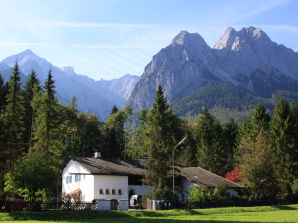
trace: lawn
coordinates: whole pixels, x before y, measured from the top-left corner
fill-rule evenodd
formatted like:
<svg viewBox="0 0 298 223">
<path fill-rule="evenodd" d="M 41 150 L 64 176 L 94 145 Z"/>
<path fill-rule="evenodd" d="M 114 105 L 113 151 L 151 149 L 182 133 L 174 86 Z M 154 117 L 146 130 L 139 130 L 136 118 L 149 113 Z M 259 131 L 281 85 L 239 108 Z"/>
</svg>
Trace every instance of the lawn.
<svg viewBox="0 0 298 223">
<path fill-rule="evenodd" d="M 114 223 L 136 223 L 134 222 L 142 223 L 167 223 L 171 222 L 175 223 L 186 222 L 192 223 L 197 222 L 212 222 L 217 223 L 222 222 L 226 223 L 231 222 L 231 223 L 244 222 L 292 222 L 290 223 L 298 222 L 298 205 L 283 205 L 279 206 L 243 207 L 216 208 L 208 209 L 182 210 L 156 211 L 141 211 L 137 212 L 131 211 L 62 211 L 58 212 L 54 211 L 50 212 L 30 212 L 0 213 L 0 221 L 5 222 L 9 221 L 26 223 L 37 222 L 41 222 L 45 223 L 50 222 L 57 222 L 61 223 L 66 222 L 81 222 Z"/>
</svg>

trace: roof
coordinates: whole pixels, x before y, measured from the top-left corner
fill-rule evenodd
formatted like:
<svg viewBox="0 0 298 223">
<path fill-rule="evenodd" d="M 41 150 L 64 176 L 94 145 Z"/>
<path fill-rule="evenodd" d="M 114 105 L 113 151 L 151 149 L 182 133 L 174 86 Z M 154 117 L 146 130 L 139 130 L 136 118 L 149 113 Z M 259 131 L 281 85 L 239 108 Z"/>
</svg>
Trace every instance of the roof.
<svg viewBox="0 0 298 223">
<path fill-rule="evenodd" d="M 87 157 L 89 158 L 73 158 L 72 160 L 78 163 L 90 172 L 90 174 L 97 175 L 108 175 L 131 176 L 145 176 L 147 170 L 137 161 L 126 161 L 110 159 L 98 158 L 93 158 Z M 184 177 L 188 180 L 203 186 L 210 187 L 222 186 L 226 186 L 230 188 L 241 188 L 241 186 L 211 172 L 204 169 L 200 167 L 176 167 L 177 170 L 180 171 L 180 176 Z"/>
<path fill-rule="evenodd" d="M 97 175 L 109 175 L 130 176 L 144 176 L 146 172 L 146 170 L 141 166 L 139 162 L 135 161 L 125 161 L 109 159 L 99 158 L 91 158 L 87 157 L 89 158 L 73 158 L 72 160 L 78 163 L 92 174 Z"/>
<path fill-rule="evenodd" d="M 229 188 L 240 188 L 242 187 L 237 184 L 232 182 L 222 177 L 215 174 L 200 167 L 186 167 L 180 168 L 182 167 L 177 167 L 180 171 L 181 176 L 182 176 L 195 183 L 202 185 L 202 186 L 211 187 L 225 186 Z"/>
</svg>

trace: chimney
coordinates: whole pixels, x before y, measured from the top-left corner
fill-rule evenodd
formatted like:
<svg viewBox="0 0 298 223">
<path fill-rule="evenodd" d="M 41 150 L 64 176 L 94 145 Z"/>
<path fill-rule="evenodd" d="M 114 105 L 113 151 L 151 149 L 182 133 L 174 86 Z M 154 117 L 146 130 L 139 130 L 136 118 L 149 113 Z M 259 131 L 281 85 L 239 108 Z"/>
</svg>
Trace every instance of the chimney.
<svg viewBox="0 0 298 223">
<path fill-rule="evenodd" d="M 101 158 L 101 153 L 99 152 L 95 152 L 94 154 L 94 158 Z"/>
</svg>

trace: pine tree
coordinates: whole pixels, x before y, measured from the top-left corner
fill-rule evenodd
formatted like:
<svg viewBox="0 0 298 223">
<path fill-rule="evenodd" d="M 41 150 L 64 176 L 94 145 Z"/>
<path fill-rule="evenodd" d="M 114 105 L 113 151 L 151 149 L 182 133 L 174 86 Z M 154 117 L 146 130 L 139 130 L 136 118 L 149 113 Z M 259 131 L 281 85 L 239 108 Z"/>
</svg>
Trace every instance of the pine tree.
<svg viewBox="0 0 298 223">
<path fill-rule="evenodd" d="M 171 188 L 172 183 L 171 180 L 171 156 L 172 150 L 175 145 L 177 141 L 175 136 L 177 128 L 177 119 L 173 113 L 164 97 L 162 88 L 159 85 L 158 88 L 153 106 L 148 115 L 146 119 L 147 130 L 147 134 L 144 140 L 147 140 L 144 144 L 147 148 L 149 159 L 147 165 L 148 171 L 146 177 L 146 183 L 152 186 L 153 192 L 152 197 L 158 199 L 168 199 L 172 197 Z"/>
<path fill-rule="evenodd" d="M 233 120 L 235 119 L 230 119 L 228 122 L 223 125 L 223 132 L 222 136 L 223 142 L 222 140 L 224 150 L 226 154 L 226 160 L 227 158 L 226 167 L 222 167 L 228 171 L 231 171 L 235 166 L 236 165 L 235 160 L 235 155 L 237 146 L 238 134 L 239 134 L 238 127 L 237 123 Z"/>
<path fill-rule="evenodd" d="M 223 176 L 226 174 L 226 168 L 223 168 L 223 166 L 226 166 L 228 161 L 226 152 L 224 149 L 222 142 L 222 138 L 223 130 L 221 124 L 211 115 L 207 109 L 205 109 L 202 114 L 201 119 L 200 119 L 195 133 L 197 141 L 197 146 L 198 152 L 197 156 L 199 165 L 204 168 L 210 171 Z"/>
<path fill-rule="evenodd" d="M 129 120 L 131 113 L 130 109 L 126 108 L 122 110 L 118 110 L 117 107 L 114 106 L 112 110 L 111 115 L 109 116 L 103 129 L 103 141 L 105 145 L 102 149 L 101 152 L 102 150 L 104 156 L 110 158 L 123 158 L 124 156 L 125 144 L 125 123 Z"/>
<path fill-rule="evenodd" d="M 31 147 L 32 137 L 32 128 L 34 117 L 33 109 L 31 104 L 35 93 L 35 91 L 41 91 L 40 83 L 34 71 L 32 71 L 30 75 L 29 73 L 28 79 L 25 85 L 23 94 L 24 96 L 25 116 L 25 129 L 24 140 L 26 144 L 27 142 L 26 150 L 27 150 Z"/>
<path fill-rule="evenodd" d="M 61 111 L 63 106 L 59 104 L 55 96 L 55 87 L 53 78 L 50 70 L 49 69 L 48 77 L 45 83 L 44 92 L 35 94 L 33 101 L 33 108 L 35 116 L 36 117 L 33 126 L 34 140 L 34 144 L 33 149 L 49 154 L 59 159 L 62 155 L 65 145 L 63 139 L 63 133 L 61 129 L 62 120 Z"/>
<path fill-rule="evenodd" d="M 119 110 L 116 105 L 114 105 L 111 112 L 111 115 L 117 113 Z"/>
<path fill-rule="evenodd" d="M 6 104 L 5 110 L 3 116 L 5 131 L 6 142 L 4 142 L 6 149 L 8 158 L 8 162 L 11 162 L 18 158 L 22 154 L 24 147 L 23 137 L 24 133 L 24 127 L 23 129 L 24 121 L 24 115 L 23 98 L 20 86 L 20 73 L 18 65 L 16 63 L 13 69 L 13 72 L 8 83 L 8 92 L 6 96 L 7 106 Z"/>
<path fill-rule="evenodd" d="M 0 73 L 0 115 L 3 112 L 6 104 L 6 97 L 8 90 L 8 83 L 5 84 L 3 79 Z"/>
<path fill-rule="evenodd" d="M 1 126 L 0 139 L 1 148 L 0 155 L 0 167 L 1 165 L 0 174 L 1 182 L 3 182 L 2 179 L 3 175 L 7 170 L 11 168 L 14 162 L 20 157 L 24 150 L 24 144 L 23 140 L 24 132 L 23 123 L 24 125 L 24 114 L 23 99 L 21 90 L 20 85 L 20 73 L 18 65 L 19 64 L 15 64 L 12 74 L 8 83 L 8 90 L 6 96 L 6 105 L 4 110 L 2 114 L 0 114 L 0 122 Z"/>
<path fill-rule="evenodd" d="M 279 182 L 280 192 L 280 197 L 285 198 L 291 195 L 291 186 L 295 178 L 298 179 L 298 119 L 297 108 L 295 104 L 291 104 L 282 99 L 277 102 L 275 109 L 271 125 L 271 142 L 272 152 L 274 155 L 274 164 L 277 177 Z"/>
<path fill-rule="evenodd" d="M 253 127 L 251 130 L 256 132 L 257 135 L 261 129 L 266 132 L 268 131 L 271 118 L 263 104 L 257 104 L 251 114 L 251 124 Z"/>
</svg>

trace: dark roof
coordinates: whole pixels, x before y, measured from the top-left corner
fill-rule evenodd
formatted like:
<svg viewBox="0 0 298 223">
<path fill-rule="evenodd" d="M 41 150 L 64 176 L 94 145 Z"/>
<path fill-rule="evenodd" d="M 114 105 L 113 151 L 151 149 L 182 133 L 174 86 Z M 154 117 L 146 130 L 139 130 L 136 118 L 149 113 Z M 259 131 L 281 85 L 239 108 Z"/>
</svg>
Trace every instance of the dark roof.
<svg viewBox="0 0 298 223">
<path fill-rule="evenodd" d="M 225 186 L 229 188 L 242 188 L 239 185 L 227 180 L 224 178 L 204 169 L 200 167 L 183 167 L 185 168 L 177 167 L 180 171 L 180 175 L 197 184 L 208 187 Z"/>
<path fill-rule="evenodd" d="M 74 161 L 78 163 L 92 174 L 97 175 L 108 175 L 131 176 L 145 176 L 147 170 L 137 161 L 124 161 L 111 159 L 97 158 L 87 158 L 73 158 L 73 162 Z M 241 188 L 240 186 L 228 180 L 202 168 L 198 167 L 176 167 L 177 170 L 180 171 L 180 176 L 184 177 L 188 180 L 203 186 L 210 187 L 222 186 L 226 186 L 230 188 Z"/>
<path fill-rule="evenodd" d="M 139 162 L 135 161 L 125 161 L 109 159 L 99 158 L 73 158 L 74 161 L 78 163 L 86 169 L 92 174 L 97 175 L 110 175 L 131 176 L 144 176 L 146 172 L 146 170 L 141 166 Z"/>
</svg>

